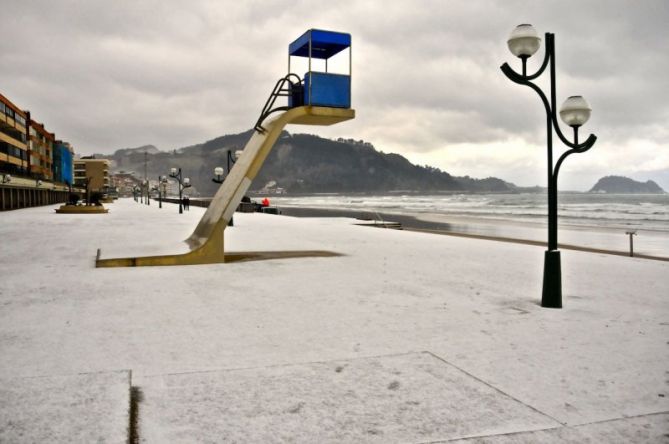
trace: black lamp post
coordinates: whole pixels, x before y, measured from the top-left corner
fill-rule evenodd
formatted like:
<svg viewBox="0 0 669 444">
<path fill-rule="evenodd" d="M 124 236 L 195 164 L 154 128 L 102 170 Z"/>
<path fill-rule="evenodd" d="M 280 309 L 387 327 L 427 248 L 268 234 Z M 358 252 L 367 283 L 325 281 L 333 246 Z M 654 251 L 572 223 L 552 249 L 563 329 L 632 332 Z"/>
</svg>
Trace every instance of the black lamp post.
<svg viewBox="0 0 669 444">
<path fill-rule="evenodd" d="M 183 210 L 182 199 L 183 189 L 187 188 L 191 186 L 189 178 L 182 178 L 182 173 L 181 168 L 171 168 L 170 176 L 176 179 L 178 183 L 179 193 L 179 214 L 183 214 Z"/>
<path fill-rule="evenodd" d="M 150 205 L 150 184 L 147 178 L 144 182 L 144 187 L 146 191 L 146 205 Z"/>
<path fill-rule="evenodd" d="M 231 165 L 235 164 L 241 155 L 243 150 L 236 150 L 233 155 L 232 150 L 227 150 L 227 171 L 229 176 L 231 169 Z M 214 172 L 215 177 L 212 180 L 213 182 L 221 184 L 225 179 L 224 175 L 224 171 L 222 167 L 215 167 Z"/>
<path fill-rule="evenodd" d="M 153 192 L 157 192 L 158 193 L 158 197 L 157 199 L 159 203 L 159 208 L 162 208 L 161 204 L 161 200 L 160 191 L 159 185 L 157 185 L 151 188 L 152 193 Z M 155 199 L 155 194 L 154 197 Z"/>
<path fill-rule="evenodd" d="M 241 155 L 242 151 L 240 150 L 235 151 L 233 156 L 232 151 L 228 150 L 227 153 L 227 170 L 229 176 L 231 169 L 231 164 L 233 164 L 238 160 Z M 216 167 L 214 170 L 214 178 L 212 178 L 212 181 L 219 184 L 223 183 L 225 179 L 224 175 L 224 171 L 222 167 Z M 233 226 L 234 224 L 232 216 L 227 226 Z"/>
<path fill-rule="evenodd" d="M 164 187 L 167 182 L 167 178 L 164 176 L 159 176 L 158 180 L 158 184 L 156 188 L 157 192 L 158 190 L 158 194 L 159 208 L 163 209 L 162 208 L 162 203 L 163 191 Z"/>
<path fill-rule="evenodd" d="M 590 149 L 596 141 L 597 137 L 591 134 L 583 143 L 578 144 L 578 129 L 590 118 L 591 110 L 585 99 L 580 96 L 571 96 L 564 103 L 559 111 L 562 121 L 573 128 L 574 141 L 570 142 L 561 131 L 557 118 L 556 107 L 555 58 L 554 36 L 552 33 L 545 33 L 546 51 L 543 62 L 538 71 L 531 75 L 527 74 L 526 62 L 539 48 L 541 40 L 531 25 L 523 24 L 515 28 L 508 40 L 508 46 L 511 52 L 522 60 L 522 74 L 517 73 L 505 62 L 501 67 L 502 72 L 514 83 L 527 86 L 534 90 L 542 100 L 547 114 L 548 214 L 548 248 L 545 254 L 542 298 L 541 307 L 562 308 L 561 271 L 560 251 L 558 250 L 557 231 L 558 224 L 557 183 L 559 170 L 564 160 L 571 154 L 584 152 Z M 543 73 L 550 63 L 550 101 L 538 86 L 531 82 Z M 569 149 L 562 154 L 554 165 L 553 160 L 552 143 L 553 129 L 559 138 Z"/>
<path fill-rule="evenodd" d="M 212 181 L 216 183 L 221 184 L 224 182 L 224 171 L 222 167 L 217 167 L 214 169 L 214 173 L 215 177 L 211 179 L 213 180 Z M 234 226 L 233 217 L 231 217 L 228 226 Z M 228 151 L 228 156 L 229 158 L 230 151 Z"/>
<path fill-rule="evenodd" d="M 231 171 L 231 166 L 238 160 L 242 153 L 242 150 L 236 150 L 233 155 L 232 151 L 228 149 L 227 154 L 227 170 L 229 175 Z"/>
<path fill-rule="evenodd" d="M 222 167 L 216 167 L 214 170 L 214 178 L 212 178 L 212 181 L 216 183 L 221 184 L 224 182 L 224 171 Z"/>
</svg>

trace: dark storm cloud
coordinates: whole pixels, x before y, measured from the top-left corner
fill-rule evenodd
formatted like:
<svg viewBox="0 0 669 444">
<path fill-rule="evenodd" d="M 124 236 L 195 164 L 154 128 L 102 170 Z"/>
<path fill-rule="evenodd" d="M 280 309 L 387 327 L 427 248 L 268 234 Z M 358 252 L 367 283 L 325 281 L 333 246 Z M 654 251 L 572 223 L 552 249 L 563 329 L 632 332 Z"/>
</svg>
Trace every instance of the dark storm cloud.
<svg viewBox="0 0 669 444">
<path fill-rule="evenodd" d="M 506 48 L 506 37 L 517 23 L 532 23 L 541 34 L 548 31 L 556 33 L 559 102 L 571 94 L 583 94 L 595 110 L 586 130 L 613 137 L 620 146 L 642 139 L 661 147 L 669 142 L 665 123 L 669 114 L 668 1 L 395 1 L 292 2 L 154 1 L 50 1 L 10 2 L 3 0 L 0 25 L 6 38 L 0 40 L 0 91 L 42 120 L 61 137 L 73 142 L 80 152 L 110 152 L 117 148 L 152 143 L 167 150 L 250 128 L 276 79 L 285 73 L 287 44 L 309 27 L 343 30 L 353 34 L 355 121 L 318 132 L 370 140 L 381 150 L 385 145 L 410 156 L 414 154 L 439 156 L 452 145 L 465 144 L 485 150 L 487 145 L 507 140 L 522 140 L 529 145 L 541 145 L 545 141 L 543 109 L 532 91 L 507 81 L 498 69 L 503 62 L 519 65 Z M 659 156 L 654 169 L 669 168 Z M 490 164 L 504 153 L 490 152 Z M 535 58 L 533 66 L 541 60 L 543 47 Z"/>
</svg>

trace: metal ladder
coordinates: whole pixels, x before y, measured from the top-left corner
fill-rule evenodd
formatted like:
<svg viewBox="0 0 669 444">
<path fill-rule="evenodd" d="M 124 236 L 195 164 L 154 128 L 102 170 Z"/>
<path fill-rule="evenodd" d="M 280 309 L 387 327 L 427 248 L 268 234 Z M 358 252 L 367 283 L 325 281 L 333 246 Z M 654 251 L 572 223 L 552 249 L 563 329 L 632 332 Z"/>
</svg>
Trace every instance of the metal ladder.
<svg viewBox="0 0 669 444">
<path fill-rule="evenodd" d="M 254 127 L 255 130 L 262 134 L 266 132 L 266 130 L 262 125 L 263 121 L 271 114 L 278 111 L 285 111 L 292 108 L 289 106 L 284 106 L 274 107 L 277 97 L 288 97 L 292 96 L 302 88 L 302 81 L 297 74 L 290 73 L 278 80 L 272 92 L 267 100 L 257 121 Z M 302 106 L 302 102 L 297 104 L 293 104 L 293 106 Z M 301 100 L 303 103 L 303 95 Z"/>
</svg>

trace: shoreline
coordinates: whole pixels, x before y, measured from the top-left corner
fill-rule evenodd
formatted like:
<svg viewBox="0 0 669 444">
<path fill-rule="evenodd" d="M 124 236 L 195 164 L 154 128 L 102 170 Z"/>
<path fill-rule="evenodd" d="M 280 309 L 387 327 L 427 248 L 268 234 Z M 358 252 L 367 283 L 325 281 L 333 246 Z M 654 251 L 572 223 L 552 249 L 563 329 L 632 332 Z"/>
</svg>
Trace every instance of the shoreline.
<svg viewBox="0 0 669 444">
<path fill-rule="evenodd" d="M 437 221 L 433 219 L 422 219 L 412 216 L 393 213 L 381 213 L 373 211 L 367 211 L 285 206 L 280 206 L 282 215 L 303 218 L 330 217 L 343 217 L 364 220 L 364 216 L 378 216 L 383 221 L 400 223 L 403 230 L 410 231 L 495 241 L 546 247 L 546 242 L 515 237 L 485 234 L 478 232 L 465 222 L 461 219 L 456 219 L 455 223 Z M 579 251 L 629 257 L 629 252 L 603 248 L 599 248 L 563 243 L 559 243 L 560 249 Z M 669 257 L 639 253 L 634 253 L 634 258 L 663 261 L 669 261 Z M 487 219 L 478 222 L 482 224 L 489 224 L 493 225 L 509 221 Z M 576 230 L 586 230 L 586 227 L 572 227 Z M 520 226 L 529 224 L 520 222 L 514 225 Z M 540 224 L 536 224 L 538 228 L 543 228 Z M 472 219 L 470 223 L 476 221 Z"/>
</svg>

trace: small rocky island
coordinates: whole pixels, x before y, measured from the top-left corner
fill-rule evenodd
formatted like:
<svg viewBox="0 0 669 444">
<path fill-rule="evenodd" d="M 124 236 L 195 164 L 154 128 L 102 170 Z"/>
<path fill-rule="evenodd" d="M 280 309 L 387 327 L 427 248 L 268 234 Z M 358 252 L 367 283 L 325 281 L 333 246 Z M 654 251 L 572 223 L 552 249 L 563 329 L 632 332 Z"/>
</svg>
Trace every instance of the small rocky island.
<svg viewBox="0 0 669 444">
<path fill-rule="evenodd" d="M 664 194 L 665 192 L 658 184 L 651 180 L 645 182 L 641 182 L 622 176 L 607 176 L 598 180 L 598 181 L 589 192 L 594 193 L 628 194 Z"/>
</svg>

